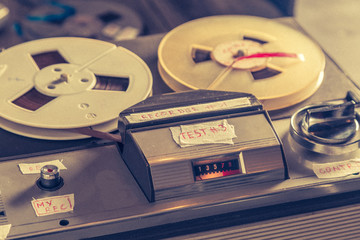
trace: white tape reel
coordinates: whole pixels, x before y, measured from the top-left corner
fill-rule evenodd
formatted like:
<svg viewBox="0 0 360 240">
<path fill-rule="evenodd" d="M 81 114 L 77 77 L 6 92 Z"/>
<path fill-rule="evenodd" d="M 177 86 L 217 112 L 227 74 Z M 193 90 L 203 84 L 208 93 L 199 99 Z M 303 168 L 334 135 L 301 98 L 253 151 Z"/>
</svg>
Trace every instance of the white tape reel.
<svg viewBox="0 0 360 240">
<path fill-rule="evenodd" d="M 147 65 L 135 54 L 125 49 L 103 41 L 83 38 L 50 38 L 28 42 L 12 47 L 0 54 L 0 80 L 1 84 L 0 93 L 0 126 L 5 129 L 18 134 L 35 138 L 60 140 L 84 138 L 85 136 L 72 132 L 71 128 L 91 127 L 96 130 L 108 132 L 117 129 L 117 115 L 123 110 L 146 98 L 151 94 L 152 86 L 152 75 Z"/>
<path fill-rule="evenodd" d="M 179 26 L 168 33 L 162 40 L 158 49 L 159 71 L 164 81 L 175 91 L 182 91 L 192 89 L 210 89 L 245 92 L 254 94 L 264 105 L 265 109 L 272 110 L 284 108 L 295 104 L 311 96 L 319 87 L 323 79 L 323 73 L 325 65 L 325 57 L 321 49 L 307 37 L 298 31 L 272 20 L 263 18 L 247 16 L 214 16 L 194 20 Z M 234 61 L 243 56 L 249 56 L 259 54 L 264 56 Z M 277 57 L 286 52 L 286 56 Z M 264 57 L 267 53 L 271 53 L 268 57 Z"/>
</svg>

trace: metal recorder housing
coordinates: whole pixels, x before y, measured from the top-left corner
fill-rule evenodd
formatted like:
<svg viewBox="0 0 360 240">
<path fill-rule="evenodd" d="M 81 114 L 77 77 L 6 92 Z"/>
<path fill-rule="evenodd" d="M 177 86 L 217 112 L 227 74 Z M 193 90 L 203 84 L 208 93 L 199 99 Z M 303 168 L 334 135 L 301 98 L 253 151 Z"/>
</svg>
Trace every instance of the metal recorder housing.
<svg viewBox="0 0 360 240">
<path fill-rule="evenodd" d="M 356 96 L 360 96 L 358 84 L 347 76 L 332 59 L 327 56 L 323 82 L 315 94 L 302 102 L 285 109 L 266 113 L 253 96 L 239 93 L 231 95 L 208 92 L 202 92 L 204 99 L 198 97 L 171 99 L 176 94 L 160 95 L 171 91 L 163 82 L 157 69 L 157 47 L 164 34 L 159 34 L 121 42 L 120 45 L 139 55 L 149 66 L 154 78 L 152 102 L 145 102 L 133 109 L 140 113 L 149 113 L 149 106 L 155 106 L 152 111 L 221 101 L 226 102 L 240 99 L 242 105 L 229 109 L 219 109 L 201 113 L 134 123 L 121 122 L 120 128 L 125 145 L 93 138 L 61 141 L 36 139 L 22 136 L 0 129 L 0 229 L 10 239 L 220 239 L 290 239 L 356 239 L 360 237 L 358 218 L 360 211 L 360 180 L 355 160 L 360 156 L 358 147 L 359 135 L 358 101 Z M 204 145 L 181 147 L 175 142 L 170 129 L 207 122 L 224 121 L 241 132 L 231 133 L 230 138 L 217 149 Z M 353 165 L 356 169 L 345 176 L 319 178 L 314 171 L 313 164 L 330 164 L 318 169 L 320 174 L 337 174 Z M 234 170 L 227 165 L 223 172 L 231 172 L 235 174 L 218 176 L 212 171 L 228 161 L 235 164 Z M 271 152 L 271 157 L 263 157 L 264 162 L 270 161 L 278 167 L 260 166 L 255 151 L 259 157 Z M 302 31 L 293 18 L 273 19 Z M 67 169 L 49 164 L 44 169 L 38 164 L 58 159 Z M 39 171 L 31 174 L 22 174 L 18 164 L 31 164 L 28 170 Z M 234 146 L 251 137 L 255 140 L 248 148 Z M 158 157 L 166 155 L 175 159 L 165 159 L 169 166 L 162 163 Z M 213 158 L 201 153 L 201 148 L 212 152 Z M 260 171 L 254 173 L 249 158 Z M 201 174 L 196 170 L 206 170 L 208 165 L 208 174 Z M 182 170 L 178 169 L 177 163 L 184 164 Z M 160 175 L 169 174 L 160 181 Z M 194 187 L 200 192 L 193 195 Z M 264 142 L 265 136 L 273 140 Z M 54 201 L 59 197 L 65 202 Z M 135 170 L 144 172 L 143 177 Z M 152 149 L 151 144 L 160 148 Z M 188 177 L 182 177 L 179 172 L 183 173 Z M 204 176 L 214 176 L 207 180 Z M 252 127 L 244 128 L 249 123 Z M 330 127 L 336 131 L 328 131 Z M 162 101 L 163 96 L 168 102 Z M 219 188 L 214 187 L 219 182 Z"/>
<path fill-rule="evenodd" d="M 248 184 L 260 184 L 260 182 L 285 179 L 286 175 L 285 161 L 281 144 L 279 138 L 274 130 L 267 112 L 263 109 L 261 104 L 253 95 L 242 93 L 202 90 L 197 90 L 151 97 L 122 112 L 119 121 L 119 130 L 123 140 L 122 157 L 148 199 L 152 201 L 175 197 L 181 197 L 215 191 L 222 189 L 235 190 L 239 185 Z M 221 142 L 222 138 L 230 138 L 231 142 Z"/>
</svg>

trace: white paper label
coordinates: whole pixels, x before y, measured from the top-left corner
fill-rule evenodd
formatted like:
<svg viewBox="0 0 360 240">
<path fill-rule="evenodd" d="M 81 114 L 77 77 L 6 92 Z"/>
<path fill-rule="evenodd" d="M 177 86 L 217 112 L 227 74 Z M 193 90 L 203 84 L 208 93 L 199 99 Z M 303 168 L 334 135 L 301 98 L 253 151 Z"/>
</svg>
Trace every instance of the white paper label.
<svg viewBox="0 0 360 240">
<path fill-rule="evenodd" d="M 187 106 L 174 108 L 164 109 L 161 110 L 142 113 L 137 113 L 131 114 L 126 117 L 130 123 L 135 123 L 149 121 L 166 118 L 196 113 L 200 113 L 212 111 L 224 109 L 229 109 L 242 106 L 249 106 L 252 104 L 248 98 L 239 98 L 235 99 L 213 102 L 207 103 Z"/>
<path fill-rule="evenodd" d="M 318 178 L 332 178 L 341 177 L 353 174 L 358 173 L 360 172 L 360 159 L 351 159 L 351 160 L 336 162 L 320 164 L 313 164 L 313 170 L 315 174 L 316 174 Z"/>
<path fill-rule="evenodd" d="M 226 120 L 220 120 L 218 121 L 201 123 L 197 124 L 189 125 L 181 125 L 177 127 L 170 127 L 174 141 L 181 147 L 187 147 L 196 145 L 207 144 L 233 144 L 233 138 L 236 138 L 234 126 L 229 124 Z"/>
<path fill-rule="evenodd" d="M 67 169 L 64 165 L 60 160 L 54 160 L 52 161 L 36 163 L 29 163 L 31 164 L 24 163 L 18 164 L 19 167 L 22 174 L 36 174 L 40 173 L 40 170 L 43 166 L 48 165 L 54 165 L 58 167 L 58 169 L 63 169 L 61 170 Z"/>
<path fill-rule="evenodd" d="M 1 225 L 0 228 L 0 240 L 4 240 L 6 239 L 8 234 L 9 234 L 11 228 L 11 224 L 6 224 L 8 225 Z"/>
<path fill-rule="evenodd" d="M 64 195 L 58 196 L 39 199 L 32 200 L 31 203 L 35 212 L 37 216 L 44 216 L 73 211 L 75 202 L 74 201 L 74 194 L 67 194 L 69 195 Z"/>
</svg>

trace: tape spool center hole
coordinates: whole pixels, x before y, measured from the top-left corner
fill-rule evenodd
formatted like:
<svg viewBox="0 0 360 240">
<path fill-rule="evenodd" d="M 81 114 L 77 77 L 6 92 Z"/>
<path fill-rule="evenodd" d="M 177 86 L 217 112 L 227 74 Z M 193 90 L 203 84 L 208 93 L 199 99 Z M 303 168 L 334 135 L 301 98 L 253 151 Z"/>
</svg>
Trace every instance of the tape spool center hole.
<svg viewBox="0 0 360 240">
<path fill-rule="evenodd" d="M 83 69 L 79 71 L 79 66 L 74 64 L 68 64 L 63 63 L 49 66 L 42 69 L 36 74 L 35 79 L 35 86 L 37 90 L 43 94 L 50 96 L 55 97 L 63 95 L 74 94 L 86 91 L 93 88 L 96 83 L 96 79 L 95 75 L 91 71 L 87 69 Z"/>
<path fill-rule="evenodd" d="M 233 59 L 239 58 L 240 57 L 245 56 L 245 52 L 243 50 L 239 49 L 233 56 Z"/>
<path fill-rule="evenodd" d="M 215 61 L 225 66 L 231 66 L 236 69 L 249 70 L 265 68 L 266 67 L 267 59 L 265 58 L 261 58 L 245 59 L 234 62 L 234 60 L 240 57 L 254 54 L 263 52 L 263 47 L 259 43 L 249 40 L 239 40 L 237 41 L 225 42 L 217 45 L 214 50 L 212 54 Z"/>
</svg>

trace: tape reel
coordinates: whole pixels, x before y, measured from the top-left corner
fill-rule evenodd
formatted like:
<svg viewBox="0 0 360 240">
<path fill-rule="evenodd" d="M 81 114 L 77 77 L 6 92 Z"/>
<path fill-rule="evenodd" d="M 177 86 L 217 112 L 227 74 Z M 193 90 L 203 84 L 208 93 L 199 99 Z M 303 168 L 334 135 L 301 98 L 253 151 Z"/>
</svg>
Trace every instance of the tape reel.
<svg viewBox="0 0 360 240">
<path fill-rule="evenodd" d="M 94 0 L 90 1 L 84 0 L 64 0 L 60 1 L 51 1 L 40 4 L 31 11 L 21 22 L 24 39 L 32 40 L 43 38 L 70 36 L 75 37 L 84 37 L 97 39 L 114 42 L 126 39 L 131 39 L 136 37 L 143 32 L 143 22 L 140 16 L 132 9 L 122 4 L 116 3 L 112 1 Z"/>
<path fill-rule="evenodd" d="M 95 130 L 109 132 L 117 129 L 117 117 L 121 111 L 143 100 L 151 94 L 152 86 L 152 75 L 147 65 L 136 55 L 128 50 L 103 41 L 91 39 L 66 37 L 67 38 L 51 38 L 31 41 L 9 48 L 0 54 L 0 81 L 2 86 L 0 90 L 0 126 L 9 131 L 33 138 L 63 140 L 84 138 L 86 136 L 69 131 L 74 128 L 91 127 Z"/>
<path fill-rule="evenodd" d="M 168 86 L 176 91 L 183 91 L 193 89 L 211 89 L 252 93 L 262 102 L 266 110 L 274 110 L 291 106 L 308 98 L 318 89 L 322 82 L 325 63 L 325 57 L 321 49 L 307 37 L 298 31 L 272 20 L 258 17 L 225 15 L 227 16 L 214 16 L 197 19 L 178 26 L 165 35 L 158 48 L 158 66 L 161 77 Z M 276 57 L 276 54 L 268 54 L 272 57 L 263 57 L 269 53 L 286 53 L 284 57 Z M 242 57 L 250 55 L 255 58 L 238 60 Z M 262 57 L 254 57 L 259 54 Z"/>
</svg>

